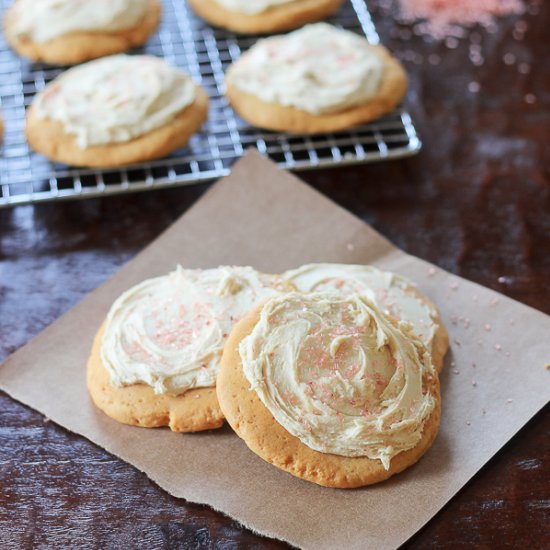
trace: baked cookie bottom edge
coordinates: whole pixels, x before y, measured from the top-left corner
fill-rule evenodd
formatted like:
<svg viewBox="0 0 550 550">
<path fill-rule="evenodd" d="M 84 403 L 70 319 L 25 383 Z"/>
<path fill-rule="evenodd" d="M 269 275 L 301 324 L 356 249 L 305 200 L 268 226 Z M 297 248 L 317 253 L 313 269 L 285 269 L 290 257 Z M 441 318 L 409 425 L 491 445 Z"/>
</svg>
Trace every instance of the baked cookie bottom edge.
<svg viewBox="0 0 550 550">
<path fill-rule="evenodd" d="M 89 393 L 95 405 L 110 417 L 119 422 L 130 425 L 151 428 L 167 426 L 174 432 L 195 432 L 219 428 L 224 424 L 224 417 L 219 406 L 214 387 L 192 389 L 179 396 L 174 396 L 163 394 L 155 394 L 153 388 L 145 384 L 135 384 L 130 386 L 118 387 L 113 386 L 108 371 L 104 368 L 100 356 L 100 349 L 105 327 L 105 322 L 95 337 L 87 367 L 87 385 Z"/>
<path fill-rule="evenodd" d="M 208 98 L 205 91 L 196 84 L 196 97 L 194 102 L 181 111 L 167 124 L 127 142 L 90 147 L 83 149 L 79 147 L 74 136 L 66 133 L 61 122 L 38 118 L 32 104 L 27 111 L 25 134 L 32 149 L 51 160 L 75 166 L 102 168 L 113 168 L 161 158 L 186 145 L 192 135 L 200 129 L 208 114 Z"/>
<path fill-rule="evenodd" d="M 338 112 L 315 115 L 303 110 L 274 103 L 269 103 L 248 92 L 243 92 L 230 82 L 231 76 L 231 67 L 229 68 L 226 79 L 226 95 L 231 106 L 241 117 L 252 125 L 264 129 L 294 133 L 312 134 L 345 130 L 361 124 L 366 123 L 392 111 L 404 98 L 407 88 L 407 77 L 404 69 L 400 62 L 396 59 L 383 46 L 373 46 L 378 50 L 384 61 L 384 71 L 379 89 L 374 97 L 366 103 Z M 238 59 L 235 64 L 239 63 Z"/>
<path fill-rule="evenodd" d="M 228 10 L 213 0 L 188 0 L 193 10 L 206 21 L 214 26 L 224 28 L 242 34 L 269 34 L 294 29 L 306 24 L 324 19 L 334 13 L 342 4 L 344 0 L 302 0 L 272 7 L 264 12 L 257 14 L 246 14 Z"/>
<path fill-rule="evenodd" d="M 31 40 L 21 40 L 12 34 L 13 16 L 11 9 L 7 11 L 4 21 L 4 33 L 9 44 L 16 53 L 35 62 L 42 62 L 54 65 L 74 65 L 97 58 L 124 52 L 130 49 L 143 45 L 156 30 L 160 22 L 162 9 L 159 0 L 148 0 L 148 6 L 147 11 L 141 21 L 133 27 L 116 31 L 91 31 L 74 33 L 58 37 L 43 43 L 38 43 Z"/>
</svg>

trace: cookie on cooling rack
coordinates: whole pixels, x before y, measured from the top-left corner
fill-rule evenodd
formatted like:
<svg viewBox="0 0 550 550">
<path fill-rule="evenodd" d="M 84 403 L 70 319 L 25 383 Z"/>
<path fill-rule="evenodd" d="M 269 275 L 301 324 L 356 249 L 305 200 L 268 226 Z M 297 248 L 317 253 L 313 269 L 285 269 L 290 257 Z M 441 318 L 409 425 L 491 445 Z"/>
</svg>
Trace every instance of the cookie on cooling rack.
<svg viewBox="0 0 550 550">
<path fill-rule="evenodd" d="M 243 34 L 267 34 L 296 28 L 308 23 L 323 19 L 335 13 L 344 0 L 256 0 L 252 2 L 248 0 L 189 0 L 189 3 L 195 12 L 211 24 Z"/>
<path fill-rule="evenodd" d="M 440 419 L 440 395 L 438 374 L 432 365 L 429 352 L 410 330 L 408 324 L 400 324 L 382 313 L 361 294 L 339 297 L 332 293 L 287 293 L 267 300 L 236 325 L 225 346 L 216 388 L 219 402 L 227 421 L 253 452 L 272 464 L 298 477 L 327 487 L 352 488 L 382 481 L 414 464 L 432 444 L 438 431 Z"/>
<path fill-rule="evenodd" d="M 147 280 L 123 293 L 114 303 L 95 339 L 88 364 L 87 381 L 89 391 L 95 404 L 109 416 L 120 422 L 145 427 L 168 426 L 176 432 L 193 432 L 221 427 L 224 418 L 217 401 L 215 386 L 223 346 L 234 324 L 241 318 L 259 301 L 291 287 L 280 277 L 260 273 L 249 267 L 222 267 L 205 270 L 185 270 L 179 267 L 176 271 L 164 276 Z"/>
<path fill-rule="evenodd" d="M 324 23 L 317 23 L 285 35 L 267 38 L 258 42 L 230 66 L 226 74 L 226 95 L 231 105 L 240 116 L 254 126 L 266 129 L 296 133 L 316 133 L 342 130 L 369 121 L 393 110 L 406 94 L 407 80 L 403 67 L 384 47 L 370 45 L 366 38 Z"/>
<path fill-rule="evenodd" d="M 4 21 L 4 30 L 7 41 L 17 53 L 34 61 L 40 61 L 52 64 L 67 65 L 75 64 L 95 58 L 119 53 L 144 44 L 159 25 L 161 13 L 161 6 L 159 0 L 95 0 L 91 1 L 59 0 L 16 0 L 15 4 L 7 11 Z"/>
<path fill-rule="evenodd" d="M 444 357 L 448 349 L 448 333 L 434 304 L 416 288 L 415 284 L 405 278 L 394 273 L 383 271 L 368 265 L 328 264 L 309 264 L 286 272 L 283 276 L 287 278 L 302 292 L 335 292 L 343 296 L 348 296 L 357 292 L 364 295 L 385 313 L 397 319 L 411 323 L 414 332 L 431 353 L 434 366 L 440 372 L 443 366 Z"/>
<path fill-rule="evenodd" d="M 92 61 L 68 70 L 52 81 L 35 98 L 27 113 L 26 135 L 31 148 L 52 160 L 78 166 L 103 167 L 115 167 L 162 157 L 185 145 L 193 133 L 199 129 L 207 117 L 208 99 L 203 89 L 194 83 L 186 73 L 170 66 L 164 60 L 150 56 L 129 56 L 121 54 Z"/>
</svg>

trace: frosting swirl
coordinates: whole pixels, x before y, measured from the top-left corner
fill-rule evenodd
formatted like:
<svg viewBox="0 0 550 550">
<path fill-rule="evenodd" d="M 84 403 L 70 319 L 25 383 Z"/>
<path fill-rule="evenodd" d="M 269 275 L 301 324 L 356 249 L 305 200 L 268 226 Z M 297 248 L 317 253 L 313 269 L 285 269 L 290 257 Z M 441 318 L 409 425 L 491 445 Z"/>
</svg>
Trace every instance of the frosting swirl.
<svg viewBox="0 0 550 550">
<path fill-rule="evenodd" d="M 242 340 L 239 349 L 244 373 L 252 388 L 279 424 L 309 447 L 317 451 L 351 457 L 364 456 L 381 461 L 385 469 L 389 469 L 391 459 L 399 453 L 414 447 L 421 439 L 424 425 L 435 407 L 434 382 L 436 375 L 425 347 L 409 332 L 408 325 L 396 323 L 378 311 L 376 307 L 363 296 L 356 294 L 344 297 L 329 293 L 290 293 L 269 299 L 261 309 L 260 318 L 250 334 Z"/>
<path fill-rule="evenodd" d="M 300 1 L 298 0 L 255 0 L 251 2 L 248 0 L 215 0 L 216 3 L 229 11 L 252 15 L 264 12 L 271 8 L 285 4 Z"/>
<path fill-rule="evenodd" d="M 279 277 L 261 274 L 249 267 L 223 267 L 205 270 L 185 270 L 178 266 L 176 271 L 164 276 L 147 280 L 128 290 L 117 299 L 109 312 L 101 347 L 101 359 L 115 386 L 145 383 L 153 387 L 156 393 L 180 394 L 192 388 L 214 386 L 224 343 L 233 326 L 257 301 L 276 294 L 285 285 Z"/>
<path fill-rule="evenodd" d="M 298 289 L 303 292 L 335 292 L 345 296 L 355 293 L 360 293 L 375 304 L 380 310 L 398 319 L 412 324 L 414 332 L 430 350 L 436 332 L 439 327 L 437 310 L 432 304 L 422 299 L 416 290 L 414 283 L 396 274 L 380 270 L 372 266 L 364 265 L 329 264 L 309 264 L 286 272 L 284 276 L 295 284 Z"/>
<path fill-rule="evenodd" d="M 271 37 L 259 41 L 229 68 L 227 75 L 227 83 L 244 92 L 252 94 L 263 101 L 296 108 L 315 115 L 341 111 L 368 102 L 376 93 L 379 87 L 384 67 L 383 60 L 376 50 L 365 38 L 351 32 L 337 28 L 325 23 L 316 23 L 286 35 Z"/>
<path fill-rule="evenodd" d="M 84 31 L 115 31 L 130 28 L 136 26 L 146 13 L 148 0 L 17 0 L 14 6 L 13 33 L 20 39 L 30 39 L 37 43 L 44 43 L 61 36 Z"/>
<path fill-rule="evenodd" d="M 167 124 L 181 111 L 195 101 L 196 89 L 195 84 L 185 72 L 171 67 L 161 59 L 151 56 L 114 55 L 89 62 L 66 71 L 47 85 L 44 91 L 37 95 L 33 104 L 39 117 L 61 122 L 66 133 L 75 135 L 78 145 L 83 149 L 92 146 L 126 142 Z"/>
</svg>

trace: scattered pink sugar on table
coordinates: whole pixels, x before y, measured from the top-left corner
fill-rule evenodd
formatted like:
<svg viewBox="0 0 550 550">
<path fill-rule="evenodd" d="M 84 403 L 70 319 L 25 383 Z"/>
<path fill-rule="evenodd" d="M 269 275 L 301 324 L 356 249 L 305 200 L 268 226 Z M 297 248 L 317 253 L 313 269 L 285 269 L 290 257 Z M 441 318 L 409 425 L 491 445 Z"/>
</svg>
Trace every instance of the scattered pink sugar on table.
<svg viewBox="0 0 550 550">
<path fill-rule="evenodd" d="M 496 18 L 508 15 L 530 13 L 538 11 L 541 0 L 532 0 L 528 3 L 523 0 L 396 0 L 399 10 L 398 18 L 405 23 L 415 23 L 414 30 L 415 34 L 431 36 L 436 39 L 442 39 L 450 36 L 463 37 L 465 28 L 478 24 L 490 30 L 495 28 Z M 389 12 L 394 2 L 390 0 L 379 0 L 378 4 L 382 10 Z"/>
</svg>

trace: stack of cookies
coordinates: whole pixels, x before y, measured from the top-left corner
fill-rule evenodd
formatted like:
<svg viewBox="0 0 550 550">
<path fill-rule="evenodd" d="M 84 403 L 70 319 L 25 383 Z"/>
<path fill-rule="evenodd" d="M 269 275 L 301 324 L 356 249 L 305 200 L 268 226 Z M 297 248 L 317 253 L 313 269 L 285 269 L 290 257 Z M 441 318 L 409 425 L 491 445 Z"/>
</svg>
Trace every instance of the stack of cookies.
<svg viewBox="0 0 550 550">
<path fill-rule="evenodd" d="M 209 114 L 207 93 L 183 71 L 170 66 L 160 59 L 143 55 L 125 56 L 124 51 L 143 45 L 159 26 L 161 12 L 160 0 L 17 0 L 6 14 L 4 24 L 6 39 L 17 53 L 34 61 L 63 65 L 85 64 L 67 71 L 47 85 L 35 98 L 27 114 L 26 136 L 31 148 L 52 160 L 72 165 L 105 168 L 122 166 L 163 157 L 186 145 L 192 135 L 200 129 Z M 372 120 L 392 110 L 403 99 L 408 83 L 401 64 L 384 47 L 370 45 L 365 38 L 319 21 L 329 16 L 341 6 L 342 0 L 189 0 L 191 7 L 209 23 L 240 33 L 263 34 L 298 29 L 290 34 L 261 39 L 228 69 L 225 82 L 227 100 L 237 113 L 250 124 L 263 129 L 305 134 L 338 131 Z"/>
<path fill-rule="evenodd" d="M 250 267 L 223 266 L 206 270 L 178 269 L 170 274 L 145 281 L 125 292 L 115 301 L 95 339 L 88 365 L 88 387 L 95 405 L 117 421 L 147 428 L 166 426 L 177 432 L 193 432 L 217 428 L 226 420 L 252 451 L 268 462 L 296 476 L 327 487 L 352 488 L 379 482 L 415 463 L 432 444 L 439 428 L 441 404 L 438 379 L 449 341 L 436 307 L 405 278 L 367 265 L 312 264 L 278 275 L 261 273 Z"/>
</svg>

